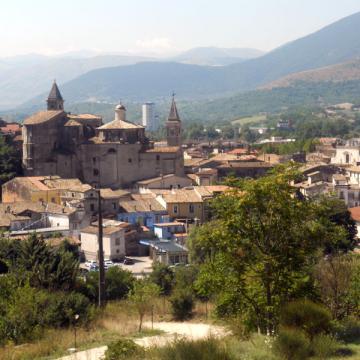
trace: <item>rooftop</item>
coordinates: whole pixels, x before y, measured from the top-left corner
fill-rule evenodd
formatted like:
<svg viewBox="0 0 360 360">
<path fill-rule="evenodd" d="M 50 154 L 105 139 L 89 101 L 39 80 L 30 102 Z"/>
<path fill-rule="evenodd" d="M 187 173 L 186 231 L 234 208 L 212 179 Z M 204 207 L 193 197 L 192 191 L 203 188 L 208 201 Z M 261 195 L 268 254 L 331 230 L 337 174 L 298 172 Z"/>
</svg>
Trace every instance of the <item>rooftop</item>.
<svg viewBox="0 0 360 360">
<path fill-rule="evenodd" d="M 121 225 L 117 226 L 111 226 L 113 225 L 107 226 L 103 226 L 103 235 L 110 235 L 117 232 L 121 231 L 126 227 L 127 227 L 127 223 L 122 223 L 125 224 L 126 224 L 126 226 Z M 81 233 L 96 234 L 97 236 L 99 229 L 98 231 L 98 226 L 95 226 L 91 225 L 81 230 Z"/>
<path fill-rule="evenodd" d="M 349 211 L 353 220 L 357 222 L 360 222 L 360 207 L 352 207 L 354 208 L 349 208 Z"/>
<path fill-rule="evenodd" d="M 128 213 L 141 212 L 149 212 L 154 211 L 163 212 L 166 210 L 165 209 L 155 198 L 151 197 L 144 197 L 136 200 L 124 201 L 120 201 L 120 205 L 123 210 Z"/>
<path fill-rule="evenodd" d="M 127 121 L 121 120 L 114 120 L 110 122 L 103 125 L 98 128 L 99 130 L 103 130 L 122 129 L 144 129 L 144 127 L 140 125 L 135 124 Z"/>
<path fill-rule="evenodd" d="M 147 153 L 171 153 L 178 152 L 180 148 L 181 147 L 175 146 L 170 146 L 166 147 L 154 147 L 156 148 L 146 150 Z"/>
<path fill-rule="evenodd" d="M 62 114 L 66 114 L 61 110 L 54 110 L 48 111 L 44 110 L 44 111 L 37 112 L 37 113 L 29 117 L 24 121 L 24 125 L 32 125 L 41 124 L 51 120 L 57 117 Z"/>
</svg>

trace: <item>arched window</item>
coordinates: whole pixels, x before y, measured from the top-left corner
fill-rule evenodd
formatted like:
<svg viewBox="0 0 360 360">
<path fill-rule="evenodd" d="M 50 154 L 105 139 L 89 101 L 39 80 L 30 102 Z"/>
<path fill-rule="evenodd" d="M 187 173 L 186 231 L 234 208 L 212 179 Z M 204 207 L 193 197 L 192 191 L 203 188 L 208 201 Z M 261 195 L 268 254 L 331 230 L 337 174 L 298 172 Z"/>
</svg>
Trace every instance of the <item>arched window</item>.
<svg viewBox="0 0 360 360">
<path fill-rule="evenodd" d="M 347 152 L 345 155 L 345 163 L 348 164 L 350 163 L 350 156 Z"/>
</svg>

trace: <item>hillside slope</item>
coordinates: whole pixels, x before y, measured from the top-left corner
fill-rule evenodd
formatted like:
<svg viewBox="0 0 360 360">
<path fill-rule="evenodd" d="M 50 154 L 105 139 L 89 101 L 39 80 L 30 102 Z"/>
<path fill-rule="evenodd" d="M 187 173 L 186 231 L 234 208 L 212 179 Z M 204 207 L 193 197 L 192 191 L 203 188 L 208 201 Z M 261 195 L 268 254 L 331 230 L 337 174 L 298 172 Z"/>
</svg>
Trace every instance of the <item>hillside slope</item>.
<svg viewBox="0 0 360 360">
<path fill-rule="evenodd" d="M 288 75 L 284 77 L 269 83 L 261 87 L 263 89 L 270 89 L 282 87 L 284 88 L 296 85 L 299 82 L 307 82 L 311 83 L 318 82 L 339 82 L 355 80 L 360 80 L 360 59 L 356 59 L 351 61 L 340 64 L 324 67 L 317 69 L 305 71 Z"/>
</svg>

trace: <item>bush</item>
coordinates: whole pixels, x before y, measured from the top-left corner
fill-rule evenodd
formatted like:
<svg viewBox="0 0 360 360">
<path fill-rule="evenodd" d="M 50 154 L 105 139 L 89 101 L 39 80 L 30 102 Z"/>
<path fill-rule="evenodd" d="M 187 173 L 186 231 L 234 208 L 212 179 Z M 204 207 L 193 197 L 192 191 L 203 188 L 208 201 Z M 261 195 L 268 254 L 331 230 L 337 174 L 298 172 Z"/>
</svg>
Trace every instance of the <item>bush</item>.
<svg viewBox="0 0 360 360">
<path fill-rule="evenodd" d="M 356 319 L 352 318 L 347 318 L 339 322 L 336 322 L 334 326 L 334 332 L 336 339 L 342 341 L 346 343 L 359 342 L 360 340 L 360 321 Z"/>
<path fill-rule="evenodd" d="M 308 300 L 301 300 L 289 304 L 285 307 L 281 315 L 280 324 L 286 327 L 294 327 L 302 330 L 312 339 L 316 335 L 324 332 L 328 332 L 331 328 L 331 315 L 329 311 L 323 306 L 312 302 Z"/>
<path fill-rule="evenodd" d="M 188 291 L 184 290 L 183 291 L 179 290 L 178 291 L 174 293 L 170 299 L 171 304 L 172 308 L 172 314 L 174 318 L 174 319 L 182 321 L 187 319 L 191 317 L 193 308 L 194 306 L 194 302 L 192 294 Z"/>
<path fill-rule="evenodd" d="M 169 345 L 154 350 L 156 354 L 155 355 L 154 359 L 161 360 L 232 360 L 233 358 L 226 349 L 221 341 L 211 338 L 194 341 L 182 339 L 178 340 Z"/>
<path fill-rule="evenodd" d="M 108 348 L 105 353 L 105 360 L 116 360 L 127 359 L 134 356 L 139 356 L 143 354 L 143 349 L 133 341 L 129 339 L 120 339 L 108 345 Z"/>
<path fill-rule="evenodd" d="M 332 356 L 336 354 L 337 349 L 339 348 L 339 344 L 337 342 L 332 336 L 324 334 L 320 334 L 316 336 L 315 336 L 311 344 L 312 354 L 316 356 L 317 358 L 322 359 L 327 359 Z"/>
<path fill-rule="evenodd" d="M 114 266 L 107 271 L 105 275 L 105 292 L 107 300 L 119 300 L 125 298 L 133 288 L 135 280 L 134 276 L 129 271 L 121 269 L 120 267 Z M 87 296 L 91 301 L 95 302 L 98 298 L 99 272 L 88 272 L 86 279 L 86 284 L 83 284 L 80 290 L 83 294 Z"/>
<path fill-rule="evenodd" d="M 279 333 L 274 343 L 273 349 L 275 353 L 285 360 L 301 360 L 306 359 L 309 355 L 310 346 L 310 342 L 306 336 L 302 331 L 295 329 L 283 328 Z"/>
</svg>

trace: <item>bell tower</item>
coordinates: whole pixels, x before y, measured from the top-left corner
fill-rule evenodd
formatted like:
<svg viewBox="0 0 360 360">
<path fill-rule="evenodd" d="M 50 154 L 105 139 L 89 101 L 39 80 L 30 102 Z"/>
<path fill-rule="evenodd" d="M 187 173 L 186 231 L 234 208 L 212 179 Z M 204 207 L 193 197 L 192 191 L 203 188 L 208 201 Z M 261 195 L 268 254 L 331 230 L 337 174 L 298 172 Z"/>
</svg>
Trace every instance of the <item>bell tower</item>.
<svg viewBox="0 0 360 360">
<path fill-rule="evenodd" d="M 58 87 L 56 83 L 56 81 L 54 81 L 51 90 L 47 99 L 47 109 L 48 111 L 53 110 L 64 110 L 64 101 Z"/>
<path fill-rule="evenodd" d="M 172 97 L 172 102 L 170 112 L 166 124 L 167 138 L 167 142 L 168 146 L 181 146 L 182 142 L 181 137 L 181 121 L 178 112 L 175 100 L 175 94 L 173 94 Z"/>
</svg>

